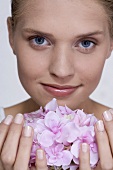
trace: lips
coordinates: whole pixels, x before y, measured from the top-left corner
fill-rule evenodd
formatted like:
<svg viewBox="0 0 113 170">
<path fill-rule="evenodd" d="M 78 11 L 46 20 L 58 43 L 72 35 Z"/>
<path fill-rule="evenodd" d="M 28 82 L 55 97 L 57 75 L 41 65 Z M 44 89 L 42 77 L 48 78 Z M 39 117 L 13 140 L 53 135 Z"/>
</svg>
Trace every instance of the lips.
<svg viewBox="0 0 113 170">
<path fill-rule="evenodd" d="M 62 86 L 51 84 L 42 84 L 43 87 L 45 91 L 52 95 L 52 96 L 57 97 L 65 97 L 70 95 L 76 90 L 78 90 L 76 89 L 80 86 L 67 86 L 69 85 Z"/>
</svg>

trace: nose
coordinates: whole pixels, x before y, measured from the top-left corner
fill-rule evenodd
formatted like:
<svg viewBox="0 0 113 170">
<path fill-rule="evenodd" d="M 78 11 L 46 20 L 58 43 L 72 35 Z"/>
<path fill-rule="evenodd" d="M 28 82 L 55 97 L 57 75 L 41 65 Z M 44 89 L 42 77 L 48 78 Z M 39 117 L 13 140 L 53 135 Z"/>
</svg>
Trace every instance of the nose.
<svg viewBox="0 0 113 170">
<path fill-rule="evenodd" d="M 52 60 L 49 68 L 50 74 L 60 79 L 65 79 L 73 76 L 74 74 L 74 65 L 73 58 L 71 54 L 71 51 L 65 46 L 66 47 L 62 46 L 59 46 L 61 47 L 56 47 L 53 52 L 52 59 L 50 60 Z"/>
</svg>

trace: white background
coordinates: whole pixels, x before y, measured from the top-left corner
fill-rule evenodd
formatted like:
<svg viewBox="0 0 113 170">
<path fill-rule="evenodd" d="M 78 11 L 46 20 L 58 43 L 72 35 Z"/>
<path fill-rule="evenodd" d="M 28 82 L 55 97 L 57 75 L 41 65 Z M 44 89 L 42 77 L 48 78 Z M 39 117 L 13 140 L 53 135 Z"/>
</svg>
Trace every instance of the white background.
<svg viewBox="0 0 113 170">
<path fill-rule="evenodd" d="M 20 83 L 18 78 L 16 64 L 16 58 L 13 54 L 11 49 L 9 45 L 8 38 L 7 28 L 6 24 L 7 16 L 11 15 L 10 14 L 10 0 L 0 0 L 0 106 L 1 106 L 5 107 L 14 105 L 29 98 L 29 95 L 25 92 Z M 113 52 L 111 56 L 109 59 L 108 59 L 105 65 L 104 71 L 99 85 L 95 92 L 91 95 L 91 98 L 97 101 L 110 107 L 113 107 Z"/>
</svg>

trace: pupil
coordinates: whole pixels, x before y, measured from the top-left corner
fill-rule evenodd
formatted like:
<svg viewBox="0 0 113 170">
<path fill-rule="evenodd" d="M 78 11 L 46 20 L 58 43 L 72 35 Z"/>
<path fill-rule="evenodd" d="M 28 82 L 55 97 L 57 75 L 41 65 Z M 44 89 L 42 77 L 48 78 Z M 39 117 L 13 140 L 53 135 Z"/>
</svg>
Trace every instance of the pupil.
<svg viewBox="0 0 113 170">
<path fill-rule="evenodd" d="M 83 44 L 82 45 L 85 47 L 89 47 L 90 43 L 89 41 L 85 41 L 81 43 Z"/>
<path fill-rule="evenodd" d="M 43 44 L 44 42 L 44 38 L 40 37 L 37 37 L 39 38 L 35 38 L 37 39 L 35 40 L 37 44 Z"/>
</svg>

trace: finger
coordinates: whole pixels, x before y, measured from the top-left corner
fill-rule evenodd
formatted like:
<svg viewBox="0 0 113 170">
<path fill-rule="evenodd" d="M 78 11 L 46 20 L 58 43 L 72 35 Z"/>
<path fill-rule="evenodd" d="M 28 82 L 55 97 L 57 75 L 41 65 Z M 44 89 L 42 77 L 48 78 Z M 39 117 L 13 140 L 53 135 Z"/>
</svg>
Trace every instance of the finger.
<svg viewBox="0 0 113 170">
<path fill-rule="evenodd" d="M 112 152 L 113 154 L 113 116 L 111 112 L 113 111 L 112 108 L 111 110 L 105 111 L 103 114 L 103 119 L 105 126 L 106 131 L 108 135 L 109 140 Z"/>
<path fill-rule="evenodd" d="M 80 161 L 79 170 L 91 170 L 90 165 L 90 155 L 89 148 L 88 144 L 84 143 L 81 144 L 80 153 Z"/>
<path fill-rule="evenodd" d="M 36 158 L 36 170 L 48 170 L 46 158 L 44 151 L 42 149 L 38 149 L 37 151 Z"/>
<path fill-rule="evenodd" d="M 113 165 L 112 160 L 112 156 L 110 147 L 108 138 L 107 134 L 105 130 L 104 124 L 102 120 L 100 120 L 96 123 L 95 128 L 96 138 L 97 140 L 98 150 L 100 161 L 100 165 L 101 169 L 112 169 L 112 163 Z"/>
<path fill-rule="evenodd" d="M 8 132 L 9 128 L 10 125 L 13 119 L 13 116 L 12 115 L 8 115 L 3 121 L 4 122 L 0 123 L 0 154 L 3 146 L 3 144 L 4 142 Z"/>
<path fill-rule="evenodd" d="M 6 137 L 9 129 L 9 127 L 13 119 L 13 116 L 12 115 L 8 115 L 0 124 L 0 155 L 1 153 L 1 151 Z M 4 170 L 4 167 L 1 160 L 1 156 L 0 157 L 0 170 Z"/>
<path fill-rule="evenodd" d="M 2 149 L 1 155 L 1 159 L 3 164 L 5 168 L 5 169 L 10 170 L 12 167 L 15 161 L 17 151 L 18 147 L 18 145 L 21 134 L 23 123 L 23 115 L 21 114 L 17 114 L 13 121 L 13 122 L 10 126 L 6 139 L 4 143 L 4 145 Z"/>
<path fill-rule="evenodd" d="M 33 138 L 33 131 L 32 127 L 28 126 L 25 126 L 23 129 L 22 135 L 20 139 L 19 147 L 16 160 L 15 162 L 14 169 L 19 170 L 23 170 L 21 169 L 25 170 L 28 170 L 28 165 L 29 163 L 31 150 Z"/>
</svg>

